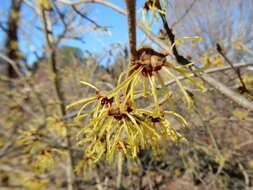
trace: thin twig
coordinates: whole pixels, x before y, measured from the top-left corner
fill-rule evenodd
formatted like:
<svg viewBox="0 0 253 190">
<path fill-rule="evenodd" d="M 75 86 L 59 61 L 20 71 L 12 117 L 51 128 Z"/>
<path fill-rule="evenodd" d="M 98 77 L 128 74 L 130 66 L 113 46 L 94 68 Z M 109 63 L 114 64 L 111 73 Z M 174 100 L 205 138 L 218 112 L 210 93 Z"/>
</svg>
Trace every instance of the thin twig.
<svg viewBox="0 0 253 190">
<path fill-rule="evenodd" d="M 211 77 L 204 73 L 202 73 L 201 76 L 202 79 L 206 82 L 212 86 L 217 90 L 241 106 L 253 111 L 253 102 L 244 97 L 237 93 L 232 90 L 217 80 Z M 170 28 L 166 19 L 166 16 L 160 12 L 159 13 L 159 14 L 163 22 L 164 28 L 169 38 L 171 45 L 174 44 L 173 49 L 172 47 L 173 54 L 175 57 L 178 63 L 184 65 L 191 63 L 191 61 L 184 57 L 185 56 L 180 55 L 175 44 L 175 36 L 173 33 L 173 32 L 172 28 Z M 157 6 L 157 8 L 161 10 L 161 7 L 159 2 Z"/>
<path fill-rule="evenodd" d="M 181 22 L 181 20 L 183 20 L 188 14 L 193 7 L 194 5 L 197 1 L 198 0 L 194 0 L 190 5 L 186 11 L 184 13 L 177 21 L 172 24 L 172 28 L 176 27 L 175 26 Z"/>
<path fill-rule="evenodd" d="M 212 73 L 219 72 L 227 70 L 230 70 L 231 68 L 231 66 L 224 66 L 222 67 L 212 68 L 205 71 L 203 72 L 206 73 Z M 250 62 L 246 63 L 241 63 L 233 64 L 234 69 L 235 68 L 239 68 L 246 67 L 252 65 L 253 65 L 253 62 Z M 176 81 L 173 79 L 174 80 L 166 81 L 165 84 L 168 85 L 175 83 Z M 184 76 L 180 76 L 176 78 L 179 80 L 182 80 L 187 78 Z M 193 77 L 196 75 L 192 74 L 188 74 L 190 75 L 187 75 L 187 77 Z"/>
<path fill-rule="evenodd" d="M 253 111 L 253 102 L 249 100 L 243 96 L 232 90 L 223 84 L 221 83 L 217 80 L 211 77 L 206 74 L 202 73 L 204 74 L 201 75 L 204 80 L 205 81 L 212 86 L 221 93 L 229 98 L 235 102 L 239 105 L 251 111 Z"/>
<path fill-rule="evenodd" d="M 47 115 L 46 112 L 45 105 L 41 97 L 37 91 L 36 90 L 32 81 L 30 80 L 28 75 L 27 72 L 23 72 L 23 73 L 19 71 L 18 65 L 17 63 L 6 56 L 0 53 L 0 57 L 6 61 L 6 62 L 10 64 L 17 74 L 19 79 L 20 79 L 24 80 L 25 84 L 29 87 L 30 87 L 31 90 L 33 94 L 36 98 L 41 106 L 41 108 L 45 117 Z M 33 114 L 34 116 L 34 113 Z"/>
<path fill-rule="evenodd" d="M 83 3 L 99 3 L 107 6 L 110 7 L 118 12 L 122 14 L 126 14 L 126 11 L 114 4 L 108 1 L 104 0 L 83 0 L 73 1 L 75 2 L 68 0 L 57 0 L 60 2 L 70 5 L 77 5 Z"/>
<path fill-rule="evenodd" d="M 17 74 L 19 78 L 20 76 L 22 79 L 23 75 L 19 70 L 17 63 L 11 59 L 4 55 L 0 53 L 0 58 L 1 58 L 11 65 Z"/>
<path fill-rule="evenodd" d="M 248 186 L 249 186 L 250 182 L 250 178 L 247 172 L 241 163 L 238 163 L 238 165 L 244 176 L 245 180 L 245 185 Z"/>
<path fill-rule="evenodd" d="M 7 30 L 1 22 L 0 25 L 0 29 L 1 29 L 5 32 L 7 32 Z"/>
<path fill-rule="evenodd" d="M 241 75 L 240 69 L 238 68 L 236 69 L 233 65 L 232 63 L 226 55 L 221 47 L 219 43 L 217 43 L 216 46 L 217 51 L 224 59 L 231 67 L 235 73 L 235 75 L 236 73 L 241 83 L 242 87 L 242 92 L 249 92 L 246 86 L 246 84 L 245 84 Z"/>
<path fill-rule="evenodd" d="M 122 161 L 123 157 L 122 159 L 122 155 L 123 154 L 119 153 L 119 157 L 117 163 L 117 173 L 116 186 L 117 190 L 120 190 L 122 187 L 122 172 L 123 166 L 121 165 L 123 165 Z"/>
<path fill-rule="evenodd" d="M 128 27 L 128 36 L 129 40 L 130 56 L 131 63 L 133 63 L 135 61 L 136 57 L 136 12 L 135 8 L 136 4 L 136 0 L 125 0 L 127 13 Z"/>
<path fill-rule="evenodd" d="M 171 45 L 173 45 L 172 49 L 173 55 L 174 55 L 176 59 L 179 64 L 186 65 L 190 63 L 192 62 L 190 61 L 183 56 L 179 54 L 178 49 L 177 51 L 177 47 L 175 43 L 176 42 L 175 40 L 175 36 L 173 32 L 172 28 L 170 28 L 167 21 L 166 16 L 164 13 L 159 12 L 159 14 L 163 22 L 163 25 L 166 32 L 169 38 Z M 162 10 L 161 6 L 158 0 L 157 3 L 158 1 L 157 5 L 159 10 Z"/>
<path fill-rule="evenodd" d="M 80 11 L 78 9 L 75 5 L 70 6 L 72 7 L 75 12 L 83 18 L 87 20 L 93 24 L 94 24 L 96 28 L 105 29 L 107 28 L 103 26 L 101 26 L 95 22 L 95 21 L 91 19 Z"/>
<path fill-rule="evenodd" d="M 228 70 L 232 69 L 231 68 L 230 66 L 222 66 L 224 67 L 213 68 L 209 69 L 203 72 L 206 73 L 212 73 Z M 253 65 L 253 62 L 249 62 L 247 63 L 239 63 L 232 65 L 236 68 L 241 67 L 246 67 L 252 65 Z M 62 119 L 66 119 L 75 117 L 78 112 L 75 111 L 75 112 L 70 113 L 64 116 Z M 176 82 L 176 80 L 174 79 L 166 81 L 165 80 L 165 85 L 167 85 L 167 86 L 172 84 Z M 177 79 L 179 80 L 183 80 L 187 78 L 184 76 L 178 76 Z M 194 74 L 191 74 L 187 75 L 187 77 L 195 77 L 195 75 Z M 143 96 L 137 95 L 136 94 L 135 99 L 141 98 Z M 167 100 L 167 98 L 165 99 L 158 104 L 162 104 L 165 101 Z M 157 86 L 157 88 L 160 88 L 160 86 Z"/>
<path fill-rule="evenodd" d="M 11 166 L 4 164 L 5 165 L 1 164 L 0 167 L 1 170 L 14 173 L 23 175 L 31 177 L 32 177 L 48 178 L 49 176 L 50 175 L 42 174 L 38 174 L 33 172 L 29 172 L 24 170 L 17 169 L 17 167 L 15 166 Z"/>
<path fill-rule="evenodd" d="M 252 111 L 253 111 L 253 102 L 249 100 L 237 93 L 236 93 L 220 82 L 218 80 L 214 79 L 206 74 L 202 74 L 204 75 L 201 75 L 203 79 L 204 80 L 212 86 L 216 88 L 219 92 L 225 95 L 232 100 L 238 104 Z M 103 4 L 112 8 L 122 14 L 127 14 L 126 11 L 116 5 L 104 0 L 81 0 L 73 2 L 66 0 L 58 0 L 64 3 L 73 5 L 81 3 L 94 2 Z M 171 48 L 167 45 L 155 35 L 151 32 L 146 29 L 144 25 L 138 22 L 137 25 L 148 37 L 160 47 L 168 52 Z M 187 64 L 191 62 L 185 58 L 177 53 L 175 48 L 173 48 L 173 53 L 177 61 L 182 64 Z M 175 37 L 172 31 L 171 32 L 170 36 L 171 40 Z M 168 24 L 164 24 L 167 28 L 168 30 Z M 166 31 L 169 32 L 169 31 L 171 30 Z"/>
<path fill-rule="evenodd" d="M 50 22 L 50 18 L 48 14 L 45 9 L 41 8 L 42 17 L 42 21 L 44 26 L 44 32 L 48 47 L 50 56 L 49 57 L 51 63 L 51 67 L 52 71 L 53 72 L 55 77 L 53 78 L 54 82 L 54 87 L 56 92 L 57 98 L 60 103 L 60 113 L 61 113 L 60 117 L 62 117 L 67 114 L 66 113 L 65 104 L 64 106 L 65 101 L 64 92 L 61 90 L 63 89 L 61 85 L 60 76 L 60 72 L 57 67 L 56 54 L 55 49 L 52 38 L 52 32 Z M 67 172 L 68 190 L 75 190 L 76 188 L 74 168 L 74 163 L 73 152 L 70 148 L 68 151 L 67 163 L 66 174 Z M 70 130 L 71 129 L 67 128 L 66 143 L 69 148 L 73 145 L 71 145 L 70 134 Z"/>
</svg>

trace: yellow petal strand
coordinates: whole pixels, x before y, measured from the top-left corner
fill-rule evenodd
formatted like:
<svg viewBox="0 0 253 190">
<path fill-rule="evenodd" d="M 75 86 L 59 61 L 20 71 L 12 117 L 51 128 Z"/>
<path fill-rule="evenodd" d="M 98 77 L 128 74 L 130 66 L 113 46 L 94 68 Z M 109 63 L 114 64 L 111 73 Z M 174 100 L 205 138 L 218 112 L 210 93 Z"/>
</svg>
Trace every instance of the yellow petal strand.
<svg viewBox="0 0 253 190">
<path fill-rule="evenodd" d="M 160 137 L 160 135 L 155 131 L 156 130 L 152 128 L 147 124 L 146 123 L 139 120 L 137 121 L 140 122 L 142 125 L 143 126 L 147 128 L 151 133 L 159 139 Z"/>
<path fill-rule="evenodd" d="M 93 100 L 91 101 L 90 101 L 83 105 L 80 109 L 77 115 L 77 117 L 79 117 L 85 108 L 90 104 L 96 101 L 97 100 Z"/>
<path fill-rule="evenodd" d="M 91 84 L 85 81 L 80 81 L 80 83 L 88 86 L 96 90 L 96 91 L 100 91 L 98 88 Z"/>
<path fill-rule="evenodd" d="M 144 148 L 144 143 L 145 145 L 143 133 L 140 128 L 138 124 L 136 122 L 135 118 L 129 114 L 127 112 L 127 115 L 129 118 L 133 123 L 138 132 L 139 132 L 140 136 L 141 144 L 142 148 Z"/>
<path fill-rule="evenodd" d="M 187 121 L 184 119 L 184 117 L 177 113 L 173 111 L 164 111 L 164 113 L 176 116 L 177 118 L 181 120 L 184 126 L 187 127 L 188 125 Z"/>
<path fill-rule="evenodd" d="M 108 118 L 110 119 L 106 119 L 108 120 L 104 123 L 102 128 L 100 129 L 98 137 L 101 138 L 102 137 L 104 133 L 107 128 L 110 128 L 111 124 L 112 126 L 113 117 Z"/>
<path fill-rule="evenodd" d="M 134 142 L 134 138 L 131 132 L 128 127 L 127 123 L 126 122 L 124 118 L 123 121 L 123 125 L 125 129 L 126 135 L 128 136 L 126 136 L 129 142 L 131 148 L 132 150 L 132 146 L 133 147 L 135 143 Z"/>
<path fill-rule="evenodd" d="M 142 68 L 141 66 L 139 69 L 134 72 L 125 80 L 121 83 L 115 88 L 107 94 L 108 98 L 110 98 L 117 94 L 119 90 L 120 90 L 124 87 L 126 88 L 128 87 L 128 83 L 130 83 L 133 79 L 137 75 L 139 74 Z"/>
<path fill-rule="evenodd" d="M 170 76 L 175 80 L 179 87 L 179 88 L 183 94 L 185 98 L 187 103 L 188 103 L 188 107 L 190 108 L 191 107 L 193 103 L 191 98 L 188 94 L 184 88 L 181 83 L 175 75 L 166 68 L 163 69 L 168 73 L 169 77 Z"/>
<path fill-rule="evenodd" d="M 127 151 L 125 146 L 123 142 L 121 141 L 118 142 L 122 149 L 125 155 L 126 153 L 127 155 Z"/>
<path fill-rule="evenodd" d="M 151 86 L 152 94 L 154 100 L 155 112 L 154 110 L 155 115 L 159 113 L 160 107 L 159 109 L 159 104 L 157 96 L 156 86 L 155 81 L 153 77 L 148 76 L 149 81 Z"/>
<path fill-rule="evenodd" d="M 144 77 L 143 86 L 143 96 L 146 97 L 147 97 L 148 94 L 147 89 L 147 79 L 148 78 Z"/>
<path fill-rule="evenodd" d="M 92 97 L 85 98 L 72 103 L 66 106 L 66 109 L 70 109 L 69 108 L 79 104 L 94 100 L 96 99 L 96 96 L 92 96 Z"/>
<path fill-rule="evenodd" d="M 201 89 L 202 92 L 205 92 L 206 90 L 206 89 L 203 84 L 202 84 L 196 80 L 192 77 L 190 77 L 186 74 L 180 71 L 181 70 L 175 70 L 178 72 L 182 75 L 187 79 L 189 80 L 196 86 L 200 89 Z"/>
<path fill-rule="evenodd" d="M 132 70 L 137 66 L 133 65 L 135 66 L 132 66 L 122 72 L 121 73 L 118 80 L 117 85 L 119 85 L 124 75 L 128 74 L 128 73 Z"/>
<path fill-rule="evenodd" d="M 203 40 L 202 37 L 198 36 L 193 36 L 191 37 L 187 37 L 177 38 L 170 48 L 169 52 L 171 52 L 174 46 L 179 44 L 182 43 L 183 40 L 191 39 L 195 40 L 199 40 L 202 41 Z"/>
<path fill-rule="evenodd" d="M 153 113 L 152 111 L 145 109 L 136 109 L 136 112 L 139 112 L 144 113 L 150 115 L 154 114 Z"/>
</svg>

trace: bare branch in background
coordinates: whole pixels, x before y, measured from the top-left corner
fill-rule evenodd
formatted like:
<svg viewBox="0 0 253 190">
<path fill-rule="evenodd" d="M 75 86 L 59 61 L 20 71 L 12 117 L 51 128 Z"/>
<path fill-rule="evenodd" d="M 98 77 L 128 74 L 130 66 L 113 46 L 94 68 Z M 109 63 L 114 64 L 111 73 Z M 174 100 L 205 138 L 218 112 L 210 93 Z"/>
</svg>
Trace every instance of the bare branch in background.
<svg viewBox="0 0 253 190">
<path fill-rule="evenodd" d="M 172 28 L 176 27 L 176 25 L 178 25 L 181 21 L 182 20 L 184 19 L 191 10 L 197 0 L 194 0 L 187 9 L 182 16 L 178 19 L 172 24 Z"/>
<path fill-rule="evenodd" d="M 32 172 L 28 172 L 23 170 L 17 169 L 17 167 L 16 166 L 12 166 L 4 165 L 1 164 L 0 166 L 1 170 L 2 170 L 18 174 L 25 175 L 23 176 L 36 177 L 45 178 L 49 177 L 49 175 L 41 174 L 37 174 Z"/>
<path fill-rule="evenodd" d="M 0 108 L 1 112 L 0 127 L 0 188 L 13 189 L 40 186 L 41 188 L 74 190 L 89 189 L 113 189 L 117 190 L 130 189 L 162 189 L 168 187 L 176 189 L 187 187 L 191 189 L 206 187 L 229 189 L 244 189 L 250 187 L 253 178 L 250 174 L 252 150 L 251 146 L 253 132 L 251 128 L 253 104 L 252 89 L 252 72 L 253 64 L 251 54 L 253 36 L 250 32 L 250 24 L 240 36 L 235 36 L 239 26 L 243 23 L 251 23 L 253 4 L 248 0 L 233 1 L 229 0 L 178 0 L 174 1 L 160 0 L 146 0 L 143 8 L 150 11 L 143 15 L 148 23 L 135 20 L 140 16 L 134 9 L 139 1 L 133 0 L 116 1 L 108 0 L 19 0 L 23 2 L 18 24 L 18 46 L 22 52 L 21 59 L 13 60 L 6 55 L 4 49 L 0 55 L 0 63 L 13 67 L 18 77 L 10 78 L 8 74 L 0 75 Z M 117 39 L 112 29 L 112 35 L 103 36 L 107 31 L 105 16 L 98 21 L 89 14 L 109 14 L 114 10 L 127 18 L 129 30 L 123 31 L 125 35 L 129 35 L 129 45 L 119 41 L 104 48 L 103 46 Z M 166 136 L 159 138 L 170 128 L 179 132 L 190 143 L 175 144 L 170 142 L 164 146 L 160 143 L 168 141 Z M 2 25 L 7 29 L 11 0 L 0 11 Z M 140 28 L 147 37 L 139 43 L 145 44 L 136 51 L 136 26 Z M 178 43 L 190 36 L 200 36 L 204 42 L 189 40 Z M 170 124 L 163 131 L 159 122 L 167 118 Z M 125 113 L 133 115 L 136 124 L 128 127 L 130 117 Z M 99 35 L 91 45 L 93 39 L 89 39 L 96 32 L 102 33 L 102 40 Z M 249 92 L 241 93 L 237 90 L 244 84 Z M 151 142 L 158 140 L 154 146 L 148 142 L 143 145 L 141 137 Z M 111 95 L 108 106 L 103 93 Z M 163 35 L 154 34 L 151 29 L 163 31 Z M 191 166 L 192 177 L 185 175 Z M 230 18 L 232 9 L 239 11 Z M 128 64 L 135 60 L 136 68 Z M 208 90 L 203 94 L 200 89 L 206 88 Z M 223 36 L 225 41 L 215 41 Z M 107 116 L 113 116 L 112 120 L 107 121 Z M 216 12 L 217 7 L 219 15 L 211 16 Z M 129 152 L 136 153 L 131 156 L 127 156 Z M 0 32 L 8 34 L 0 27 Z M 87 40 L 87 44 L 82 44 L 83 40 Z M 149 21 L 153 25 L 148 28 Z M 106 5 L 103 10 L 100 5 Z M 131 77 L 131 71 L 136 70 Z M 187 128 L 187 122 L 191 128 Z"/>
<path fill-rule="evenodd" d="M 87 20 L 93 24 L 94 24 L 96 28 L 104 30 L 106 30 L 106 27 L 98 25 L 95 21 L 91 19 L 80 11 L 78 9 L 75 5 L 70 6 L 72 7 L 75 12 L 83 18 Z"/>
<path fill-rule="evenodd" d="M 213 73 L 223 71 L 232 69 L 231 68 L 231 66 L 222 66 L 224 67 L 212 68 L 204 71 L 204 73 Z M 253 62 L 250 62 L 246 63 L 241 63 L 233 64 L 233 67 L 236 68 L 241 68 L 253 65 Z M 174 80 L 169 81 L 165 82 L 166 86 L 167 85 L 177 82 Z M 178 80 L 182 80 L 186 78 L 181 76 L 177 78 Z M 190 74 L 187 76 L 195 76 L 194 74 Z"/>
<path fill-rule="evenodd" d="M 64 0 L 57 0 L 60 2 L 70 5 L 77 5 L 83 3 L 99 3 L 107 6 L 114 9 L 118 12 L 122 14 L 126 14 L 125 10 L 124 10 L 116 5 L 108 1 L 104 0 L 82 0 L 76 1 L 72 2 L 74 1 Z"/>
<path fill-rule="evenodd" d="M 1 22 L 0 24 L 0 29 L 1 29 L 5 32 L 7 32 L 6 26 L 5 28 L 4 26 Z"/>
<path fill-rule="evenodd" d="M 62 86 L 60 79 L 60 75 L 58 67 L 56 60 L 56 56 L 55 47 L 52 40 L 52 33 L 50 17 L 47 11 L 43 8 L 41 8 L 42 20 L 42 21 L 44 25 L 44 32 L 48 47 L 51 66 L 52 72 L 54 73 L 55 77 L 53 78 L 54 82 L 54 86 L 56 93 L 60 106 L 60 117 L 63 117 L 67 112 L 66 113 L 65 103 L 66 103 Z M 77 188 L 75 181 L 74 164 L 73 151 L 69 148 L 68 154 L 66 171 L 67 175 L 68 186 L 68 190 L 76 190 Z M 70 136 L 70 132 L 69 128 L 66 128 L 67 132 L 66 141 L 67 147 L 71 147 L 72 146 Z"/>
<path fill-rule="evenodd" d="M 203 73 L 201 76 L 206 82 L 212 86 L 221 93 L 225 95 L 225 96 L 229 98 L 241 106 L 251 111 L 253 111 L 253 102 L 249 100 L 243 96 L 232 90 L 225 85 L 221 83 L 217 80 L 213 78 L 208 75 Z"/>
<path fill-rule="evenodd" d="M 252 111 L 253 111 L 253 102 L 249 100 L 237 93 L 230 89 L 220 82 L 206 74 L 201 77 L 208 83 L 212 86 L 216 88 L 219 92 L 223 94 L 238 104 Z M 165 50 L 169 51 L 170 47 L 166 45 L 163 41 L 158 38 L 151 32 L 146 29 L 144 25 L 143 25 L 139 23 L 136 25 L 139 26 L 142 31 L 154 42 L 158 45 Z M 176 46 L 174 46 L 173 51 L 175 57 L 176 57 L 177 61 L 183 64 L 187 64 L 191 62 L 185 58 L 177 52 Z M 110 7 L 113 8 L 119 12 L 126 15 L 126 11 L 125 11 L 119 7 L 113 4 L 107 4 L 107 1 L 95 0 L 91 2 L 96 2 L 101 3 Z M 167 23 L 166 19 L 163 15 L 162 18 L 164 22 L 164 26 L 166 30 L 167 27 L 167 31 L 171 41 L 171 43 L 175 42 L 175 37 L 172 31 L 169 27 Z M 64 0 L 60 0 L 61 2 L 69 4 L 77 4 L 85 2 L 90 2 L 92 1 L 88 1 L 82 0 L 70 3 L 69 1 Z"/>
<path fill-rule="evenodd" d="M 248 93 L 249 91 L 246 86 L 241 75 L 240 69 L 238 67 L 236 70 L 232 63 L 228 58 L 224 52 L 222 48 L 218 42 L 216 45 L 217 52 L 225 59 L 225 60 L 230 66 L 237 75 L 240 81 L 242 86 L 240 87 L 239 88 L 240 93 L 244 94 L 242 93 L 246 92 Z"/>
</svg>

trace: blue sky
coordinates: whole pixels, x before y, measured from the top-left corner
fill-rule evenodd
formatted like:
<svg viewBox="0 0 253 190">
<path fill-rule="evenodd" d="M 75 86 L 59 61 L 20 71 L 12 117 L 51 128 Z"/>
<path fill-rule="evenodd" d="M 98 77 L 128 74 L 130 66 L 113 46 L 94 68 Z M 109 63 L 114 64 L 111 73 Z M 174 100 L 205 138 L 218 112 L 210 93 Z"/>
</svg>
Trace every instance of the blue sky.
<svg viewBox="0 0 253 190">
<path fill-rule="evenodd" d="M 62 45 L 67 45 L 79 48 L 84 51 L 87 50 L 98 53 L 103 51 L 103 49 L 108 48 L 110 44 L 117 43 L 126 44 L 128 43 L 127 26 L 127 21 L 125 16 L 120 14 L 112 9 L 103 5 L 94 3 L 89 3 L 87 4 L 89 12 L 88 16 L 94 20 L 100 25 L 109 27 L 109 33 L 95 32 L 86 32 L 83 34 L 85 43 L 82 43 L 75 40 L 72 40 L 62 43 Z M 27 40 L 23 38 L 21 33 L 19 44 L 22 51 L 26 53 L 29 64 L 37 60 L 33 53 L 29 53 L 31 47 L 27 42 Z M 26 6 L 23 6 L 23 14 L 22 19 L 30 24 L 37 25 L 38 20 L 31 18 L 33 17 L 31 9 Z M 40 33 L 35 31 L 31 31 L 31 35 L 29 37 L 32 43 L 37 47 L 41 46 L 44 42 L 44 36 Z M 10 0 L 1 0 L 0 10 L 8 10 Z M 121 7 L 125 7 L 123 0 L 111 0 L 109 1 Z M 137 0 L 137 8 L 138 14 L 140 17 L 140 9 L 144 1 L 145 0 Z M 4 46 L 4 33 L 0 31 L 0 46 Z M 137 36 L 139 40 L 143 38 L 143 34 L 138 30 Z M 0 21 L 4 21 L 4 17 L 2 14 L 0 17 Z M 27 30 L 24 27 L 23 30 Z"/>
<path fill-rule="evenodd" d="M 94 3 L 88 3 L 87 8 L 89 11 L 89 17 L 96 21 L 100 25 L 109 27 L 110 34 L 106 34 L 101 32 L 85 32 L 83 35 L 85 43 L 82 43 L 75 40 L 68 40 L 61 44 L 75 47 L 79 48 L 84 51 L 88 50 L 88 51 L 99 54 L 103 54 L 104 50 L 109 48 L 110 44 L 117 43 L 123 44 L 127 45 L 128 40 L 127 29 L 127 21 L 125 16 L 120 14 L 112 9 L 103 5 Z M 28 38 L 32 43 L 28 44 L 28 40 L 23 37 L 24 35 L 20 33 L 20 38 L 19 44 L 20 48 L 27 58 L 29 64 L 33 63 L 36 59 L 33 52 L 31 52 L 31 45 L 34 46 L 34 50 L 38 49 L 38 53 L 40 56 L 41 47 L 44 43 L 44 38 L 43 33 L 39 31 L 34 27 L 41 26 L 38 18 L 33 18 L 34 14 L 32 13 L 32 9 L 25 6 L 23 8 L 22 20 L 28 25 L 21 24 L 23 32 L 29 33 Z M 242 23 L 249 15 L 249 8 L 248 4 L 250 4 L 252 0 L 245 0 L 243 6 L 244 7 L 243 12 L 243 16 L 240 20 L 239 11 L 239 4 L 232 9 L 234 19 L 232 24 L 235 35 L 239 35 L 238 31 L 243 34 L 244 28 L 242 24 L 246 23 Z M 0 0 L 0 22 L 6 21 L 9 5 L 11 0 Z M 141 7 L 145 0 L 137 0 L 137 9 L 138 17 L 141 18 L 141 12 L 140 14 Z M 123 8 L 124 8 L 124 0 L 107 0 L 109 1 Z M 4 47 L 4 34 L 0 29 L 0 47 Z M 186 31 L 187 35 L 183 29 L 181 36 L 191 36 L 194 34 L 193 30 Z M 137 30 L 137 37 L 138 41 L 142 41 L 144 37 L 143 33 Z M 207 43 L 212 44 L 208 37 L 208 33 L 202 32 L 203 37 Z M 156 34 L 160 24 L 152 25 L 152 30 Z M 218 13 L 225 9 L 221 7 L 221 10 L 217 10 Z M 60 28 L 55 27 L 56 31 L 60 31 Z M 180 38 L 180 33 L 176 35 Z M 29 31 L 32 27 L 34 30 Z M 149 43 L 148 39 L 145 44 Z M 31 1 L 37 1 L 35 0 L 28 0 Z M 174 14 L 172 10 L 171 14 Z M 207 19 L 204 16 L 203 19 Z M 172 0 L 171 2 L 177 0 Z"/>
</svg>

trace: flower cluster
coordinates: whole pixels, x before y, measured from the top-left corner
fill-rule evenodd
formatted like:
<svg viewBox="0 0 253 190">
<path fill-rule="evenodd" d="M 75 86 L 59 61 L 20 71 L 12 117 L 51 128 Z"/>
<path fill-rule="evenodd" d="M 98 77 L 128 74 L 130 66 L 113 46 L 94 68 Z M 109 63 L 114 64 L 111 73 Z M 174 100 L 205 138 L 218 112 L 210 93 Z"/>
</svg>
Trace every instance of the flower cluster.
<svg viewBox="0 0 253 190">
<path fill-rule="evenodd" d="M 175 79 L 188 102 L 190 102 L 191 98 L 177 78 L 170 70 L 170 67 L 184 75 L 186 75 L 183 68 L 175 67 L 167 63 L 166 59 L 167 53 L 154 51 L 151 47 L 145 46 L 137 50 L 137 56 L 135 60 L 119 77 L 117 85 L 113 90 L 106 92 L 100 90 L 91 84 L 83 81 L 81 83 L 89 86 L 95 90 L 94 96 L 89 97 L 70 104 L 68 108 L 79 104 L 83 104 L 78 113 L 75 120 L 80 123 L 85 117 L 89 120 L 78 133 L 77 136 L 79 140 L 78 144 L 85 147 L 85 161 L 95 163 L 105 156 L 107 160 L 113 161 L 119 155 L 132 159 L 137 157 L 137 153 L 142 149 L 149 147 L 155 151 L 161 143 L 167 143 L 169 139 L 174 142 L 187 141 L 181 134 L 171 127 L 167 117 L 171 115 L 175 116 L 181 122 L 183 126 L 187 126 L 187 123 L 183 117 L 172 110 L 160 110 L 158 91 L 164 92 L 166 96 L 168 91 L 164 82 L 163 78 L 159 72 L 163 69 L 171 78 Z M 152 97 L 154 110 L 138 107 L 135 103 L 135 99 L 136 95 L 146 97 Z M 85 108 L 89 105 L 93 105 L 93 108 L 88 112 L 84 113 Z M 190 78 L 191 81 L 200 86 L 194 79 Z M 158 88 L 157 82 L 160 84 L 161 88 Z"/>
</svg>

